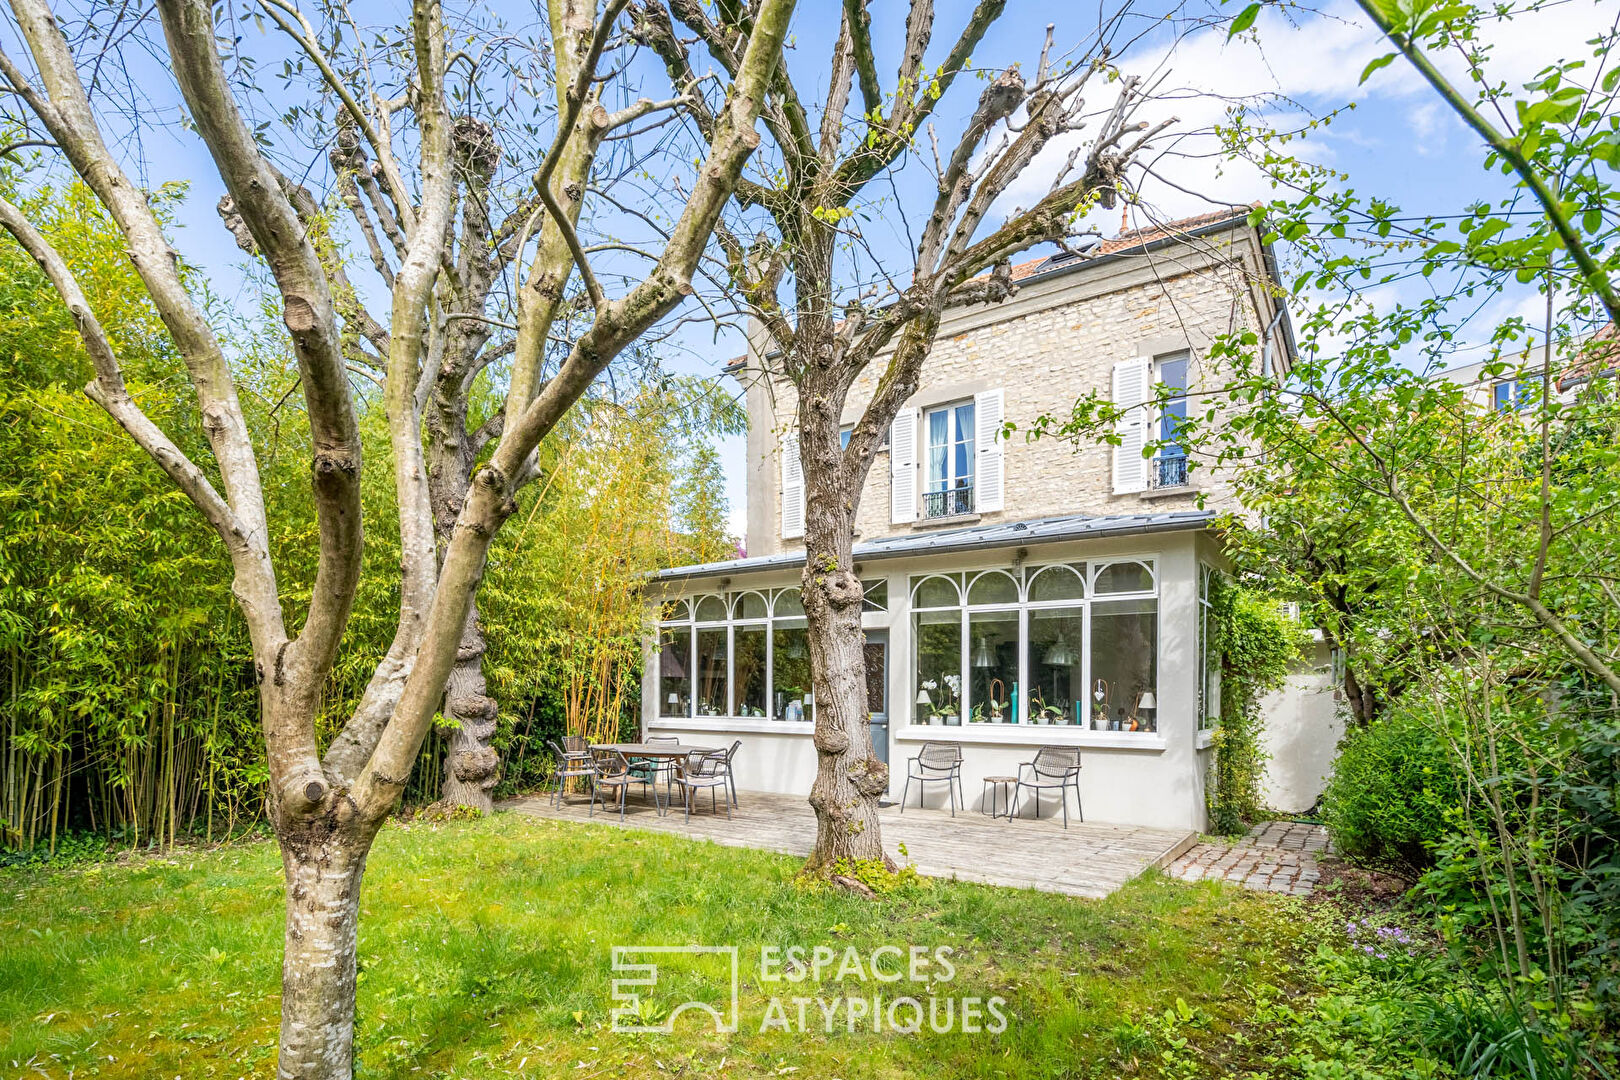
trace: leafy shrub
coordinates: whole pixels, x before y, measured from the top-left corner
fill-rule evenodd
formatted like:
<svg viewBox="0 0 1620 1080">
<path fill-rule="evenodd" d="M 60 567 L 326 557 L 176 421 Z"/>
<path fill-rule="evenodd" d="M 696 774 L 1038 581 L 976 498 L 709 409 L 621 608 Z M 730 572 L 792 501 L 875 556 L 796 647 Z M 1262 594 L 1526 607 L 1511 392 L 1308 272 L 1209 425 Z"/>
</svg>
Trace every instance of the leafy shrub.
<svg viewBox="0 0 1620 1080">
<path fill-rule="evenodd" d="M 1447 831 L 1447 808 L 1457 802 L 1457 780 L 1446 746 L 1421 708 L 1405 706 L 1392 709 L 1367 727 L 1347 733 L 1323 798 L 1324 819 L 1338 851 L 1358 863 L 1385 869 L 1414 882 L 1435 864 L 1434 846 Z"/>
</svg>

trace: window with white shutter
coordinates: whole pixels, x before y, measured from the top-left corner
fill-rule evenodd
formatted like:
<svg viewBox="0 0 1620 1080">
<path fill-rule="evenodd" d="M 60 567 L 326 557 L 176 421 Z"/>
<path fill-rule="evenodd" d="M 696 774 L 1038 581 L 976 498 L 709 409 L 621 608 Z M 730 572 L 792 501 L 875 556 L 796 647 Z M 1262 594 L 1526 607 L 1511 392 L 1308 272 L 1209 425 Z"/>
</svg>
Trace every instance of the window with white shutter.
<svg viewBox="0 0 1620 1080">
<path fill-rule="evenodd" d="M 780 444 L 781 462 L 781 535 L 783 539 L 801 538 L 804 534 L 805 502 L 804 478 L 797 434 L 796 430 L 783 433 Z"/>
<path fill-rule="evenodd" d="M 1004 472 L 1003 461 L 1005 441 L 1001 431 L 1004 421 L 1004 390 L 998 389 L 977 394 L 975 398 L 976 432 L 976 485 L 975 508 L 978 512 L 1001 511 L 1004 507 Z"/>
<path fill-rule="evenodd" d="M 891 425 L 890 444 L 891 482 L 891 522 L 896 524 L 913 522 L 916 516 L 918 469 L 916 455 L 918 412 L 913 408 L 901 408 Z"/>
<path fill-rule="evenodd" d="M 1113 452 L 1113 490 L 1117 494 L 1142 492 L 1147 488 L 1147 463 L 1142 454 L 1147 443 L 1149 411 L 1146 406 L 1150 390 L 1151 362 L 1149 358 L 1138 357 L 1116 363 L 1113 368 L 1112 401 L 1123 414 L 1116 423 L 1116 432 L 1120 440 Z"/>
</svg>

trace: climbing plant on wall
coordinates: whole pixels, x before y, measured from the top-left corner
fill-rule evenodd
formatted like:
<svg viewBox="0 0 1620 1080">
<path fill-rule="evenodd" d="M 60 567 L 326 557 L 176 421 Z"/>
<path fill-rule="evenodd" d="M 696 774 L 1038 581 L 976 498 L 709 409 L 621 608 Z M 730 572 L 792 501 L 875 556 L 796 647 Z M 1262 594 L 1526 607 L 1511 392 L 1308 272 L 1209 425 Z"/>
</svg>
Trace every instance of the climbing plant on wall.
<svg viewBox="0 0 1620 1080">
<path fill-rule="evenodd" d="M 1220 722 L 1213 732 L 1214 757 L 1209 795 L 1211 831 L 1227 834 L 1237 833 L 1264 814 L 1260 788 L 1266 757 L 1260 743 L 1262 724 L 1260 701 L 1264 694 L 1281 686 L 1293 662 L 1300 655 L 1306 640 L 1304 629 L 1267 595 L 1236 583 L 1219 574 L 1212 580 L 1213 645 L 1221 659 Z"/>
</svg>

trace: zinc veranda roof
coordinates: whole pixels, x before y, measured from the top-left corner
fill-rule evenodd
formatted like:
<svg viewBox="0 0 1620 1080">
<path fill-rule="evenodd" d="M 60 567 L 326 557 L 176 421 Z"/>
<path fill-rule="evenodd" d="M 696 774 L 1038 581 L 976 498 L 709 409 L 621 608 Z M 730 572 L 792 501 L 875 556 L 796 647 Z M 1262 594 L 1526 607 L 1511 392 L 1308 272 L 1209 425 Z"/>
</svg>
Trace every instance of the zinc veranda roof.
<svg viewBox="0 0 1620 1080">
<path fill-rule="evenodd" d="M 999 547 L 1206 528 L 1217 518 L 1213 511 L 1199 510 L 1163 513 L 1100 516 L 1075 514 L 922 533 L 908 533 L 857 542 L 852 551 L 857 561 L 929 554 L 949 554 Z M 661 569 L 652 575 L 656 581 L 678 581 L 790 568 L 804 563 L 804 552 L 793 552 Z"/>
</svg>

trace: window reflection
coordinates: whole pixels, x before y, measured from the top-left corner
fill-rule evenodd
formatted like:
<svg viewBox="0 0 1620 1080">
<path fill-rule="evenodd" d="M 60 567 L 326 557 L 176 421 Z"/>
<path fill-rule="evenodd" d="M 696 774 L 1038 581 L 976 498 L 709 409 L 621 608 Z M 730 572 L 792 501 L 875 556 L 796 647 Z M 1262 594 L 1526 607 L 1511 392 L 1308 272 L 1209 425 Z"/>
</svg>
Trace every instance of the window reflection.
<svg viewBox="0 0 1620 1080">
<path fill-rule="evenodd" d="M 1156 687 L 1157 603 L 1153 598 L 1096 604 L 1092 611 L 1091 653 L 1092 705 L 1094 718 L 1098 713 L 1107 718 L 1104 730 L 1125 731 L 1157 731 Z"/>
<path fill-rule="evenodd" d="M 772 633 L 772 681 L 774 689 L 773 718 L 778 720 L 795 721 L 813 719 L 811 677 L 807 632 L 802 622 L 786 625 L 774 623 Z"/>
<path fill-rule="evenodd" d="M 1030 715 L 1035 722 L 1074 724 L 1083 715 L 1084 689 L 1081 649 L 1084 612 L 1078 608 L 1032 610 L 1029 623 L 1030 643 Z"/>
<path fill-rule="evenodd" d="M 726 715 L 729 702 L 727 687 L 727 632 L 724 627 L 716 628 L 701 628 L 696 631 L 698 689 L 697 696 L 697 714 L 701 716 L 717 716 Z"/>
<path fill-rule="evenodd" d="M 970 661 L 969 721 L 977 723 L 1009 723 L 1013 721 L 1018 690 L 1019 622 L 1017 610 L 990 612 L 972 612 L 969 617 Z"/>
<path fill-rule="evenodd" d="M 690 631 L 684 628 L 667 629 L 662 630 L 659 664 L 660 688 L 659 716 L 668 717 L 684 717 L 689 715 L 691 682 L 690 677 Z"/>
<path fill-rule="evenodd" d="M 735 703 L 732 715 L 763 718 L 766 714 L 766 631 L 764 625 L 747 627 L 739 626 L 733 631 L 733 672 L 735 684 Z"/>
</svg>

